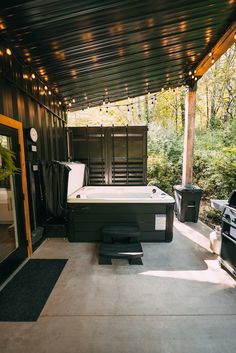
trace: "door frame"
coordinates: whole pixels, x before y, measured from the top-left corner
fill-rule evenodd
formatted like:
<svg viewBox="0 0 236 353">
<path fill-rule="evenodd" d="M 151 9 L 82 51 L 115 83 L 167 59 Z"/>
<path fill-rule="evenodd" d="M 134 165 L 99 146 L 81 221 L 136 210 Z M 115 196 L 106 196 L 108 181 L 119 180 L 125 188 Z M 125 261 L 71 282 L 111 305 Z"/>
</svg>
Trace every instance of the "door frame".
<svg viewBox="0 0 236 353">
<path fill-rule="evenodd" d="M 24 144 L 23 127 L 21 122 L 0 114 L 0 124 L 10 127 L 17 130 L 18 134 L 18 138 L 20 147 L 20 156 L 21 176 L 22 188 L 24 197 L 23 198 L 24 210 L 25 224 L 27 247 L 28 256 L 32 256 L 32 244 L 31 235 L 30 218 L 29 213 L 28 192 L 27 183 L 26 172 L 25 153 Z"/>
</svg>

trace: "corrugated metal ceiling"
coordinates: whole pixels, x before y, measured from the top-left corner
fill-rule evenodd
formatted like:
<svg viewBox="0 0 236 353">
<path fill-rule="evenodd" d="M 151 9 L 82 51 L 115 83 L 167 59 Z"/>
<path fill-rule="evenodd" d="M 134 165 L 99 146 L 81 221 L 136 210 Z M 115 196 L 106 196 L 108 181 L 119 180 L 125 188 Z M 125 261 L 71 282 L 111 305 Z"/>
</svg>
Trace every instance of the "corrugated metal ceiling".
<svg viewBox="0 0 236 353">
<path fill-rule="evenodd" d="M 12 47 L 16 49 L 37 72 L 41 77 L 47 79 L 52 85 L 68 102 L 74 98 L 73 109 L 85 107 L 88 103 L 92 106 L 101 105 L 104 99 L 114 101 L 151 92 L 159 91 L 163 87 L 175 87 L 185 83 L 189 72 L 211 48 L 228 27 L 235 20 L 236 0 L 200 0 L 196 1 L 170 0 L 122 0 L 118 1 L 102 0 L 97 1 L 93 0 L 68 1 L 54 0 L 16 1 L 1 2 L 0 28 L 3 36 L 12 42 Z"/>
</svg>

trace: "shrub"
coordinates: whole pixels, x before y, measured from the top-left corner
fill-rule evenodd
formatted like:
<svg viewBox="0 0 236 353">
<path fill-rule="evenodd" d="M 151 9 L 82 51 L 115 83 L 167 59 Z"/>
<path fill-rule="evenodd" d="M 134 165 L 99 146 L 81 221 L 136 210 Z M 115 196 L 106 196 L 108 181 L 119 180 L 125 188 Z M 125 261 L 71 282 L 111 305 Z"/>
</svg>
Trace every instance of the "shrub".
<svg viewBox="0 0 236 353">
<path fill-rule="evenodd" d="M 148 180 L 149 184 L 158 186 L 166 192 L 168 193 L 172 193 L 174 185 L 181 183 L 182 165 L 182 136 L 174 132 L 157 126 L 153 124 L 149 130 L 149 145 L 148 174 Z"/>
<path fill-rule="evenodd" d="M 231 129 L 229 126 L 225 129 L 208 130 L 204 131 L 197 131 L 194 155 L 194 160 L 193 173 L 194 183 L 201 187 L 204 191 L 204 196 L 208 198 L 220 198 L 227 199 L 231 191 L 236 188 L 236 138 L 234 134 L 233 121 Z M 175 184 L 181 183 L 182 167 L 182 158 L 183 150 L 182 135 L 154 124 L 152 124 L 149 130 L 149 142 L 148 147 L 149 151 L 148 168 L 148 182 L 159 187 L 165 191 L 171 193 Z"/>
</svg>

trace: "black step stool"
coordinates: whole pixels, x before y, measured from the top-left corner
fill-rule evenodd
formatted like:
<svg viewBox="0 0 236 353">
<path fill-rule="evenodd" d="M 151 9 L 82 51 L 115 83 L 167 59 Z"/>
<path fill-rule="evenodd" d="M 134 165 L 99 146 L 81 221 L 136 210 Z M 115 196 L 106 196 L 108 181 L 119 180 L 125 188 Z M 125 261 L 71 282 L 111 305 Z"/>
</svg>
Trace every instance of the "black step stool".
<svg viewBox="0 0 236 353">
<path fill-rule="evenodd" d="M 138 243 L 139 241 L 140 235 L 140 231 L 138 226 L 136 225 L 127 224 L 123 224 L 121 225 L 110 225 L 103 227 L 102 232 L 102 242 L 105 243 L 112 243 L 117 241 L 121 241 L 123 243 Z"/>
<path fill-rule="evenodd" d="M 99 253 L 99 264 L 112 264 L 111 259 L 127 259 L 130 265 L 143 265 L 142 260 L 143 252 L 141 244 L 139 241 L 140 231 L 137 225 L 127 224 L 120 225 L 113 225 L 105 226 L 102 230 L 102 242 L 100 246 Z"/>
<path fill-rule="evenodd" d="M 143 265 L 141 257 L 143 256 L 143 252 L 142 247 L 140 243 L 133 243 L 129 244 L 123 243 L 114 243 L 110 244 L 102 243 L 100 247 L 99 254 L 99 264 L 112 264 L 111 259 L 128 259 L 130 265 Z"/>
</svg>

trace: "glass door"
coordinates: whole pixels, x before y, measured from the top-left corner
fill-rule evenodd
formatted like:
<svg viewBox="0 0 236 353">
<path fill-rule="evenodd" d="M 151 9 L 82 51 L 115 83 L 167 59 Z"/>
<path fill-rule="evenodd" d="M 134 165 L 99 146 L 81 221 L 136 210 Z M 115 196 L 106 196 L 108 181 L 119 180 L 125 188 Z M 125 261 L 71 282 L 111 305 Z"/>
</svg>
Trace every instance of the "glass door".
<svg viewBox="0 0 236 353">
<path fill-rule="evenodd" d="M 0 146 L 1 150 L 0 157 L 0 235 L 0 284 L 14 271 L 27 256 L 27 247 L 24 217 L 23 196 L 21 178 L 18 133 L 16 129 L 0 124 Z M 14 161 L 15 167 L 19 168 L 16 174 L 12 175 L 5 175 L 3 171 L 8 170 L 8 158 L 7 160 L 8 151 L 14 152 Z"/>
</svg>

